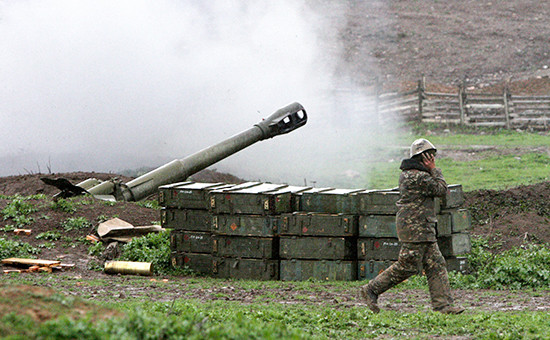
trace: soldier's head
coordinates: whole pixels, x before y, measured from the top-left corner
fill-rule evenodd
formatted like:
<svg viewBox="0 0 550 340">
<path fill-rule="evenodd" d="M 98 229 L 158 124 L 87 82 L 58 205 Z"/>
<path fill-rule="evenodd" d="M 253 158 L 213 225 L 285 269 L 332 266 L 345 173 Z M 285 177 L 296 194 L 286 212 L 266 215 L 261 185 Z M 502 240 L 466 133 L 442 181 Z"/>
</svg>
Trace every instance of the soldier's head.
<svg viewBox="0 0 550 340">
<path fill-rule="evenodd" d="M 421 138 L 416 140 L 411 144 L 410 151 L 410 158 L 412 158 L 416 156 L 419 157 L 423 153 L 430 153 L 436 155 L 434 154 L 438 151 L 435 147 L 431 142 L 426 139 Z"/>
</svg>

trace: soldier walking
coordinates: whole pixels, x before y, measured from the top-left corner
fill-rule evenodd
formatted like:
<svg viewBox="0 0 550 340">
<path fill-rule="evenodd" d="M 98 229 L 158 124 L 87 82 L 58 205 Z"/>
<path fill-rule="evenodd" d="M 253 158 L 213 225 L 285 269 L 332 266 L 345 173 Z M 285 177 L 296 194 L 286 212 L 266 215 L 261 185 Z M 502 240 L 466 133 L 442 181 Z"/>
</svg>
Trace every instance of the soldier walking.
<svg viewBox="0 0 550 340">
<path fill-rule="evenodd" d="M 435 167 L 435 156 L 437 151 L 433 144 L 425 139 L 418 139 L 413 142 L 410 149 L 410 158 L 403 160 L 400 168 L 402 172 L 399 179 L 400 198 L 397 203 L 399 209 L 396 217 L 397 235 L 402 244 L 398 260 L 366 285 L 361 288 L 361 294 L 370 309 L 377 314 L 380 310 L 377 303 L 379 295 L 415 274 L 421 273 L 422 268 L 427 278 L 433 310 L 448 314 L 458 314 L 464 311 L 463 307 L 453 306 L 447 270 L 445 260 L 439 249 L 436 238 L 436 221 L 434 198 L 446 196 L 447 185 L 440 169 Z"/>
</svg>

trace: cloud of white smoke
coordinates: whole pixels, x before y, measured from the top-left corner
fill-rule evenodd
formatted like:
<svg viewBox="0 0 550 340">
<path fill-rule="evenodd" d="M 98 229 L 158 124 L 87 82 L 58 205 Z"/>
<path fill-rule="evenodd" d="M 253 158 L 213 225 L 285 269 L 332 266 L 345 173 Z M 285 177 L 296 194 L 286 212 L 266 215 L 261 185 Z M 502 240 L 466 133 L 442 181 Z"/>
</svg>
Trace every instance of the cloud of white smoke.
<svg viewBox="0 0 550 340">
<path fill-rule="evenodd" d="M 0 2 L 0 145 L 0 175 L 42 171 L 49 167 L 54 172 L 87 170 L 112 172 L 143 166 L 157 166 L 176 158 L 181 158 L 248 128 L 281 107 L 295 101 L 302 103 L 310 116 L 308 124 L 297 131 L 252 146 L 214 166 L 218 170 L 231 172 L 245 178 L 302 184 L 304 178 L 326 185 L 332 184 L 330 177 L 322 177 L 323 170 L 345 161 L 343 154 L 366 154 L 368 130 L 372 116 L 369 102 L 353 83 L 334 74 L 335 53 L 326 46 L 337 46 L 335 40 L 339 25 L 335 18 L 343 17 L 344 6 L 330 5 L 330 14 L 312 10 L 310 1 L 187 1 L 165 0 L 155 1 L 29 0 Z M 336 166 L 342 170 L 363 171 L 350 163 Z M 346 92 L 334 91 L 346 87 Z"/>
</svg>

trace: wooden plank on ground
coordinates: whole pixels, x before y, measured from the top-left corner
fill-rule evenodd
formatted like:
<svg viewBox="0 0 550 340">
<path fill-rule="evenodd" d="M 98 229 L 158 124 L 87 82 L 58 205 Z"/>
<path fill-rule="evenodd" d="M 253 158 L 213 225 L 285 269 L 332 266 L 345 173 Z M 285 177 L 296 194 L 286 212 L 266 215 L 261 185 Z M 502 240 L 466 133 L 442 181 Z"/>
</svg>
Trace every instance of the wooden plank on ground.
<svg viewBox="0 0 550 340">
<path fill-rule="evenodd" d="M 56 261 L 39 259 L 35 259 L 15 258 L 9 258 L 1 261 L 2 264 L 17 265 L 22 265 L 31 266 L 36 265 L 41 267 L 45 267 L 58 266 L 62 263 L 60 261 Z"/>
</svg>

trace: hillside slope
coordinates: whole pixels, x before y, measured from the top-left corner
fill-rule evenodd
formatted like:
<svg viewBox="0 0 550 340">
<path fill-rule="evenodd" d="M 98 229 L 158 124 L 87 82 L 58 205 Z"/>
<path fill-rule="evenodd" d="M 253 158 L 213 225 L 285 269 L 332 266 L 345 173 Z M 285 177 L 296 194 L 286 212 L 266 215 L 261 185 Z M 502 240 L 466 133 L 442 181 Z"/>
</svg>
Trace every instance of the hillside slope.
<svg viewBox="0 0 550 340">
<path fill-rule="evenodd" d="M 343 47 L 341 53 L 344 61 L 340 66 L 340 72 L 350 74 L 359 81 L 370 82 L 375 76 L 387 86 L 399 86 L 404 83 L 418 81 L 424 74 L 429 82 L 451 85 L 464 81 L 469 85 L 480 87 L 492 85 L 508 80 L 520 80 L 530 78 L 548 78 L 550 71 L 550 26 L 547 19 L 550 13 L 550 5 L 546 2 L 531 0 L 501 1 L 365 1 L 351 0 L 346 2 L 346 20 L 342 25 L 340 17 L 332 17 L 335 25 L 341 25 L 339 37 Z M 539 90 L 548 94 L 550 87 L 545 87 Z"/>
</svg>

